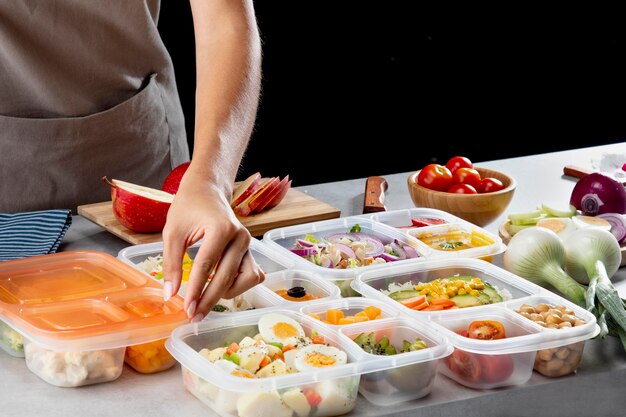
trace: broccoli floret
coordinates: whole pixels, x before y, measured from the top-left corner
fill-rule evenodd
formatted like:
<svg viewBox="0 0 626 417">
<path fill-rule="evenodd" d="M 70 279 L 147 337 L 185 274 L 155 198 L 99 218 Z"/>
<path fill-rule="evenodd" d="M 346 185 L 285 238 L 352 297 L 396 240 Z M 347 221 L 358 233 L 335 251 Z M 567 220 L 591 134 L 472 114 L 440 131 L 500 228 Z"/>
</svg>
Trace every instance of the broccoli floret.
<svg viewBox="0 0 626 417">
<path fill-rule="evenodd" d="M 5 325 L 1 325 L 0 327 L 2 331 L 1 336 L 2 341 L 11 349 L 17 353 L 22 353 L 24 349 L 23 342 L 23 336 L 9 327 Z"/>
</svg>

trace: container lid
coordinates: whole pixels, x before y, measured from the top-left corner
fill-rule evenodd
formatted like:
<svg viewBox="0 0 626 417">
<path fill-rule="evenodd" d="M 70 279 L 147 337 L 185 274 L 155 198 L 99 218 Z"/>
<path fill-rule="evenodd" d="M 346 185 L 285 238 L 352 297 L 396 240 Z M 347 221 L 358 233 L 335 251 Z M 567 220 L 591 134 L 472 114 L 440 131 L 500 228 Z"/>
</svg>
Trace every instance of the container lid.
<svg viewBox="0 0 626 417">
<path fill-rule="evenodd" d="M 181 297 L 175 296 L 166 302 L 163 301 L 162 286 L 134 268 L 107 253 L 86 250 L 64 252 L 9 261 L 0 264 L 0 314 L 6 322 L 31 340 L 45 347 L 56 350 L 77 351 L 100 349 L 109 349 L 148 342 L 168 337 L 173 328 L 188 321 Z"/>
</svg>

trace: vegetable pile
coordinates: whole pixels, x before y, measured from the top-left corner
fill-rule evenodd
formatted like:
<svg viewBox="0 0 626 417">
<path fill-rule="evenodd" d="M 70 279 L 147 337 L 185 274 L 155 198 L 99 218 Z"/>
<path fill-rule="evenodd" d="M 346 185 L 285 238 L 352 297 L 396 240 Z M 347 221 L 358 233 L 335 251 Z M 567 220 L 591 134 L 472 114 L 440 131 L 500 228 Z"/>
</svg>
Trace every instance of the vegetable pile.
<svg viewBox="0 0 626 417">
<path fill-rule="evenodd" d="M 497 178 L 488 177 L 482 178 L 480 174 L 474 167 L 473 163 L 467 157 L 461 156 L 456 156 L 449 159 L 445 165 L 433 163 L 427 165 L 421 169 L 418 175 L 417 182 L 420 186 L 438 191 L 453 193 L 468 194 L 488 193 L 502 190 L 504 187 L 503 183 Z"/>
<path fill-rule="evenodd" d="M 353 341 L 359 345 L 365 352 L 375 355 L 394 355 L 400 353 L 410 352 L 428 348 L 427 344 L 421 338 L 417 337 L 413 341 L 403 340 L 402 345 L 399 349 L 392 344 L 387 336 L 383 336 L 378 340 L 376 340 L 376 332 L 372 332 L 370 333 L 360 333 Z"/>
</svg>

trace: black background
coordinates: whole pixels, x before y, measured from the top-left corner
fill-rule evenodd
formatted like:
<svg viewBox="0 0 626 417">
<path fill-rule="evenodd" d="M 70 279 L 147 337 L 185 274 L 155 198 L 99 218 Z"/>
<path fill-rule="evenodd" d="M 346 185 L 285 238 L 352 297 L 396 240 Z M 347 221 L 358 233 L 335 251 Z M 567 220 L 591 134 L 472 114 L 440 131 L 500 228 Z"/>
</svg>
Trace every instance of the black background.
<svg viewBox="0 0 626 417">
<path fill-rule="evenodd" d="M 263 71 L 262 94 L 255 130 L 239 171 L 239 180 L 258 170 L 265 176 L 290 176 L 295 186 L 417 170 L 430 161 L 445 163 L 452 155 L 465 155 L 475 162 L 625 141 L 626 135 L 625 113 L 626 107 L 626 27 L 618 10 L 562 7 L 480 9 L 476 8 L 437 10 L 418 2 L 291 2 L 255 1 L 255 7 L 263 44 Z M 174 63 L 192 150 L 195 73 L 193 25 L 188 2 L 178 0 L 163 0 L 159 28 Z"/>
</svg>

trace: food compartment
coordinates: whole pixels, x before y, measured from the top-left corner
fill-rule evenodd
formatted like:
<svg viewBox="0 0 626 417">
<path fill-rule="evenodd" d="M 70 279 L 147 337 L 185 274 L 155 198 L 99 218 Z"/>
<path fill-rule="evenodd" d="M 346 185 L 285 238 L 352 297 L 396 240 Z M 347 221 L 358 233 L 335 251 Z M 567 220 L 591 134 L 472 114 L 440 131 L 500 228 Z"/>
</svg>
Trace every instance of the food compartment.
<svg viewBox="0 0 626 417">
<path fill-rule="evenodd" d="M 438 368 L 441 373 L 460 384 L 475 389 L 488 389 L 523 384 L 530 378 L 537 350 L 542 340 L 542 329 L 532 324 L 518 314 L 503 308 L 495 306 L 465 311 L 459 310 L 446 314 L 440 313 L 429 317 L 432 323 L 437 324 L 454 347 L 453 353 L 443 360 Z"/>
<path fill-rule="evenodd" d="M 0 347 L 9 354 L 16 357 L 24 358 L 24 342 L 22 334 L 18 332 L 11 326 L 0 319 Z"/>
<path fill-rule="evenodd" d="M 340 326 L 398 316 L 399 312 L 387 303 L 372 299 L 360 297 L 348 297 L 332 300 L 322 301 L 309 304 L 301 307 L 300 311 L 308 316 L 332 326 L 336 325 Z"/>
<path fill-rule="evenodd" d="M 371 363 L 363 367 L 359 388 L 359 392 L 369 401 L 377 405 L 389 405 L 424 397 L 430 393 L 436 376 L 439 362 L 452 352 L 452 346 L 439 334 L 425 323 L 401 317 L 359 323 L 341 327 L 339 331 L 361 349 L 365 357 L 362 361 L 370 360 Z"/>
<path fill-rule="evenodd" d="M 338 287 L 330 282 L 324 280 L 312 272 L 304 270 L 286 270 L 266 275 L 265 279 L 261 286 L 267 289 L 280 298 L 284 302 L 288 304 L 308 302 L 314 300 L 319 300 L 336 298 L 340 297 L 340 291 Z"/>
<path fill-rule="evenodd" d="M 478 308 L 514 299 L 522 298 L 542 292 L 542 288 L 484 260 L 468 258 L 451 259 L 430 260 L 419 263 L 403 265 L 392 265 L 386 268 L 363 272 L 354 280 L 353 285 L 357 291 L 368 297 L 377 299 L 393 305 L 406 313 L 424 315 L 440 312 L 449 312 L 459 309 Z"/>
<path fill-rule="evenodd" d="M 328 416 L 345 414 L 353 409 L 358 394 L 359 376 L 356 370 L 355 350 L 325 325 L 295 311 L 280 309 L 265 313 L 258 312 L 220 319 L 210 323 L 204 322 L 185 325 L 176 329 L 165 345 L 181 364 L 183 383 L 186 389 L 219 415 L 247 417 L 306 416 Z"/>
<path fill-rule="evenodd" d="M 66 351 L 49 349 L 25 338 L 24 343 L 25 361 L 28 369 L 49 384 L 61 387 L 75 387 L 112 381 L 119 377 L 123 368 L 125 348 L 79 351 Z"/>
<path fill-rule="evenodd" d="M 354 296 L 359 294 L 354 292 L 350 285 L 353 278 L 362 271 L 387 266 L 392 263 L 397 264 L 420 262 L 426 259 L 431 252 L 429 248 L 394 228 L 370 220 L 362 215 L 273 229 L 265 233 L 263 240 L 269 246 L 293 260 L 295 268 L 310 269 L 325 279 L 333 282 L 340 287 L 342 296 Z"/>
<path fill-rule="evenodd" d="M 150 342 L 136 345 L 127 346 L 125 352 L 124 361 L 137 372 L 145 374 L 157 373 L 171 368 L 176 362 L 176 360 L 165 347 L 166 338 Z"/>
<path fill-rule="evenodd" d="M 472 224 L 460 218 L 442 210 L 427 208 L 412 208 L 408 209 L 395 210 L 375 213 L 368 217 L 374 221 L 377 221 L 404 231 L 411 229 L 434 225 L 452 223 L 459 223 Z"/>
<path fill-rule="evenodd" d="M 587 311 L 560 297 L 544 296 L 538 296 L 523 300 L 519 300 L 507 306 L 536 325 L 549 329 L 545 335 L 546 342 L 541 345 L 550 345 L 546 348 L 538 350 L 534 364 L 534 370 L 547 377 L 558 377 L 577 372 L 582 360 L 585 341 L 597 335 L 599 329 L 594 315 Z"/>
<path fill-rule="evenodd" d="M 500 237 L 489 232 L 481 228 L 469 224 L 453 223 L 437 225 L 409 229 L 405 232 L 410 236 L 413 237 L 429 247 L 433 250 L 432 259 L 439 258 L 465 257 L 480 258 L 490 261 L 493 256 L 502 253 L 506 248 Z"/>
</svg>

